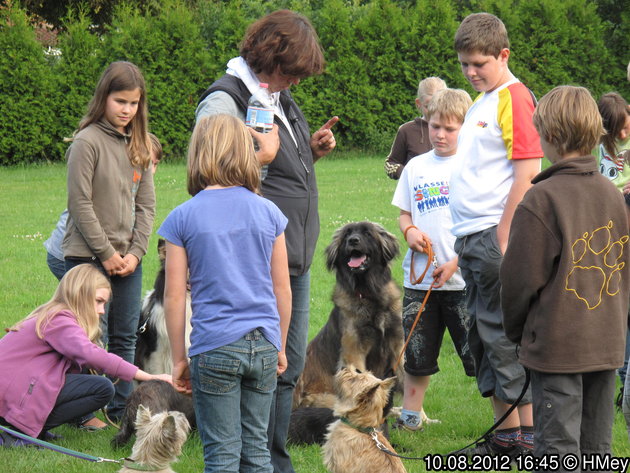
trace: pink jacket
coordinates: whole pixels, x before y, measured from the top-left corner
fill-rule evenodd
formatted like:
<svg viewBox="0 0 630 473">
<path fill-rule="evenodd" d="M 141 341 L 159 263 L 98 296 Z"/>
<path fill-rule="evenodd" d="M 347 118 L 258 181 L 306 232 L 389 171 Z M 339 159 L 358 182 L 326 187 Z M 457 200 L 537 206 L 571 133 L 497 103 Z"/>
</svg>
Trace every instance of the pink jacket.
<svg viewBox="0 0 630 473">
<path fill-rule="evenodd" d="M 18 331 L 10 332 L 0 340 L 0 416 L 11 424 L 25 433 L 35 437 L 39 435 L 50 413 L 65 382 L 65 373 L 70 372 L 79 372 L 85 367 L 128 381 L 132 380 L 138 368 L 92 343 L 77 322 L 72 312 L 64 310 L 56 314 L 43 331 L 43 340 L 38 337 L 35 330 L 35 318 L 26 320 Z"/>
</svg>

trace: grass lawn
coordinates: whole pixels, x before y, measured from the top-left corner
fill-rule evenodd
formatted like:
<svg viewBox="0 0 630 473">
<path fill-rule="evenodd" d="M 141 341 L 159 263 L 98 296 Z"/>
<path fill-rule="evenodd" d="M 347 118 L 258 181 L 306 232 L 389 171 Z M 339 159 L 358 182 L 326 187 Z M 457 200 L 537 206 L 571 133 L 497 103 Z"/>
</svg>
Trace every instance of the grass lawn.
<svg viewBox="0 0 630 473">
<path fill-rule="evenodd" d="M 56 164 L 30 167 L 0 168 L 0 186 L 3 196 L 0 215 L 0 327 L 8 327 L 50 298 L 56 286 L 56 280 L 46 267 L 46 253 L 42 243 L 48 237 L 65 205 L 65 166 Z M 321 232 L 312 271 L 310 339 L 314 336 L 326 320 L 332 307 L 330 299 L 335 278 L 325 270 L 323 251 L 336 228 L 350 221 L 369 220 L 382 224 L 402 240 L 397 224 L 398 211 L 390 203 L 396 183 L 385 176 L 382 165 L 384 157 L 369 156 L 350 159 L 323 158 L 317 165 L 320 199 Z M 428 454 L 443 454 L 460 448 L 472 441 L 489 427 L 492 416 L 489 401 L 481 399 L 473 379 L 466 377 L 450 341 L 446 336 L 440 359 L 440 372 L 434 376 L 426 398 L 425 409 L 429 417 L 440 419 L 442 423 L 428 426 L 424 431 L 415 433 L 393 432 L 392 439 L 401 455 L 421 457 Z M 119 466 L 111 463 L 96 464 L 47 450 L 19 449 L 13 450 L 0 450 L 1 471 L 13 473 L 46 472 L 116 472 Z M 158 227 L 170 210 L 187 198 L 184 165 L 163 163 L 156 176 L 157 214 L 154 229 Z M 68 427 L 59 427 L 55 432 L 64 436 L 58 445 L 99 457 L 116 459 L 129 455 L 130 447 L 115 452 L 108 444 L 114 432 L 87 433 Z M 318 447 L 294 447 L 289 448 L 297 473 L 325 472 Z M 202 448 L 197 435 L 192 434 L 175 469 L 179 473 L 199 472 L 203 470 Z M 613 450 L 616 456 L 630 456 L 630 449 L 622 414 L 616 413 Z M 145 289 L 151 288 L 157 267 L 157 237 L 153 234 L 148 254 L 143 263 Z M 409 472 L 426 472 L 424 461 L 403 460 Z M 401 257 L 393 265 L 394 278 L 402 284 Z"/>
</svg>

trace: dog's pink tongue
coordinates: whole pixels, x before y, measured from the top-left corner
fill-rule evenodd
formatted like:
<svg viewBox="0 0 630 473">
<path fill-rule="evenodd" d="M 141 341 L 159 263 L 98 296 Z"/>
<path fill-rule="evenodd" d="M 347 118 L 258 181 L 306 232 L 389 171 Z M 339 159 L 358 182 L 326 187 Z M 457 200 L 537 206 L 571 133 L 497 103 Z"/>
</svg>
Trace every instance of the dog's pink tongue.
<svg viewBox="0 0 630 473">
<path fill-rule="evenodd" d="M 348 262 L 348 266 L 353 267 L 351 268 L 356 268 L 362 265 L 366 258 L 366 257 L 367 256 L 363 255 L 359 257 L 351 257 L 350 261 Z"/>
</svg>

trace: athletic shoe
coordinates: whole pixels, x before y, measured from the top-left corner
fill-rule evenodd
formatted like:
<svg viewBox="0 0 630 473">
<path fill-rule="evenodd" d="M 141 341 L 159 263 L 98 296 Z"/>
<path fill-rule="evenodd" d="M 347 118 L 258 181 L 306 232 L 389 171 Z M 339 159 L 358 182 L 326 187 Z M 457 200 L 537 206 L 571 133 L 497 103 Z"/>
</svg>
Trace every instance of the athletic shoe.
<svg viewBox="0 0 630 473">
<path fill-rule="evenodd" d="M 405 430 L 411 432 L 413 432 L 422 431 L 423 429 L 422 425 L 413 426 L 405 423 L 403 419 L 399 418 L 397 418 L 392 425 L 392 429 L 397 430 Z"/>
<path fill-rule="evenodd" d="M 8 448 L 21 447 L 25 447 L 42 448 L 37 445 L 21 438 L 15 437 L 4 431 L 0 431 L 0 447 Z"/>
<path fill-rule="evenodd" d="M 468 448 L 450 453 L 452 454 L 465 455 L 469 457 L 478 455 L 481 456 L 487 456 L 508 455 L 512 457 L 516 456 L 521 453 L 520 448 L 518 444 L 512 444 L 507 446 L 499 445 L 495 440 L 493 435 L 488 438 Z"/>
</svg>

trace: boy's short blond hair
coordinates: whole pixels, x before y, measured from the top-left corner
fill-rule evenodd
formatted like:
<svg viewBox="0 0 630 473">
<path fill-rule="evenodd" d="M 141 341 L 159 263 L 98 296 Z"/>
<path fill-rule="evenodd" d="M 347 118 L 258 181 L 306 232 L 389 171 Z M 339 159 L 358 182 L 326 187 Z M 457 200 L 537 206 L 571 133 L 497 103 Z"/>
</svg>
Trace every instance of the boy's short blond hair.
<svg viewBox="0 0 630 473">
<path fill-rule="evenodd" d="M 462 22 L 456 32 L 454 45 L 456 53 L 479 53 L 488 56 L 498 57 L 502 50 L 510 47 L 507 31 L 505 26 L 499 18 L 489 13 L 482 12 L 468 15 Z"/>
<path fill-rule="evenodd" d="M 446 89 L 447 86 L 444 80 L 438 77 L 429 77 L 420 81 L 418 86 L 417 95 L 418 99 L 422 100 L 425 96 L 432 96 L 435 92 L 439 90 Z"/>
<path fill-rule="evenodd" d="M 590 154 L 592 150 L 598 143 L 604 132 L 602 121 L 596 102 L 586 88 L 571 86 L 560 86 L 553 89 L 542 98 L 537 106 L 533 115 L 533 123 L 541 138 L 555 148 L 559 155 L 563 156 L 571 152 L 578 152 L 585 155 Z"/>
<path fill-rule="evenodd" d="M 444 118 L 453 118 L 462 123 L 469 108 L 472 104 L 472 100 L 467 92 L 461 89 L 453 89 L 447 88 L 436 92 L 427 106 L 427 120 L 430 120 L 432 115 L 437 114 Z"/>
</svg>

